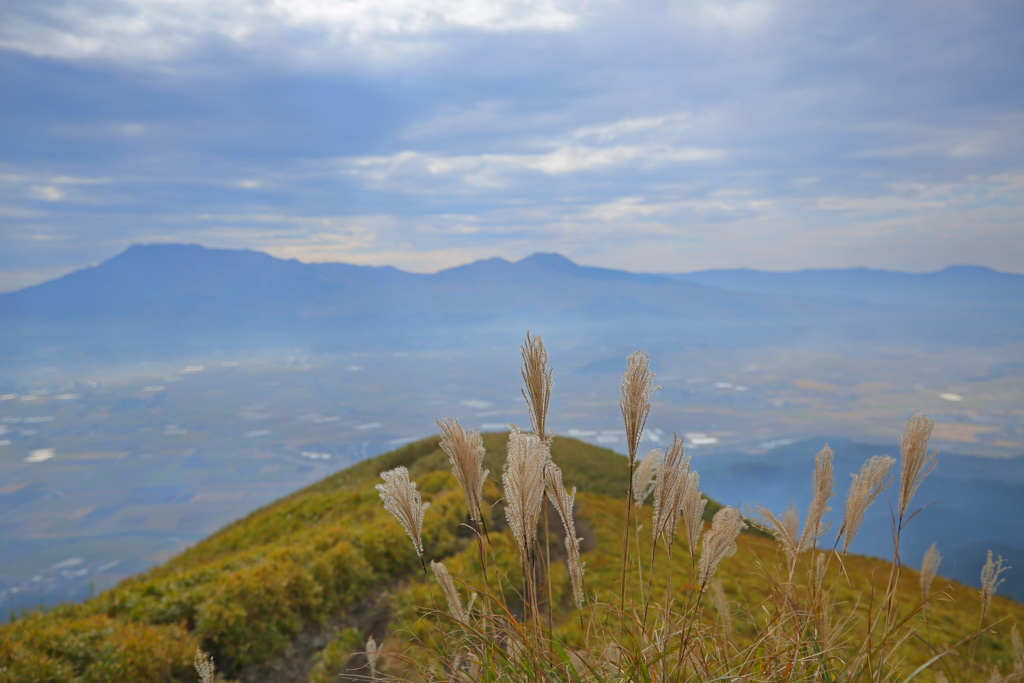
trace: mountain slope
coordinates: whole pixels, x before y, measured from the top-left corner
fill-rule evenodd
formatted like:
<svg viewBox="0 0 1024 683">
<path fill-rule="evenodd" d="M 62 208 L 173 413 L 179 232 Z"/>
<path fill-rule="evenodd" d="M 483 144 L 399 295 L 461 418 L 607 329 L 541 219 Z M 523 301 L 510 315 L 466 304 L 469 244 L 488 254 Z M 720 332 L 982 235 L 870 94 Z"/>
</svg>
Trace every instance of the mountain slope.
<svg viewBox="0 0 1024 683">
<path fill-rule="evenodd" d="M 405 464 L 430 505 L 423 530 L 427 558 L 445 558 L 451 570 L 472 580 L 476 549 L 459 527 L 466 517 L 464 500 L 434 437 L 368 460 L 253 513 L 163 565 L 83 603 L 25 615 L 0 630 L 0 671 L 11 680 L 73 680 L 194 681 L 190 658 L 199 643 L 214 656 L 220 671 L 245 681 L 329 680 L 353 661 L 349 652 L 361 650 L 367 636 L 396 637 L 396 631 L 417 618 L 417 606 L 426 598 L 416 557 L 403 531 L 383 509 L 374 487 L 377 472 Z M 561 466 L 566 484 L 580 489 L 577 505 L 578 530 L 583 537 L 588 589 L 600 600 L 617 600 L 618 549 L 624 506 L 621 496 L 628 463 L 620 455 L 561 437 L 552 445 L 552 457 Z M 774 544 L 763 535 L 743 534 L 738 555 L 725 561 L 720 572 L 728 594 L 744 609 L 753 609 L 762 594 L 765 563 L 774 563 Z M 943 640 L 977 618 L 976 591 L 939 580 L 936 587 L 953 600 L 935 603 L 931 638 Z M 844 562 L 853 601 L 888 574 L 885 563 L 851 556 Z M 485 490 L 496 557 L 511 546 L 494 481 Z M 505 434 L 487 434 L 485 465 L 496 477 L 503 459 Z M 990 611 L 990 619 L 1024 620 L 1024 606 L 998 597 Z M 991 638 L 981 645 L 978 662 L 993 658 L 1005 665 L 1007 653 Z M 564 568 L 551 576 L 556 605 L 566 590 Z M 516 559 L 494 565 L 514 589 Z M 557 623 L 575 624 L 572 610 L 558 608 Z M 680 538 L 678 571 L 686 576 L 685 543 Z M 928 655 L 927 651 L 911 644 L 906 654 L 912 661 Z M 917 577 L 908 569 L 903 589 L 912 595 Z M 552 527 L 552 554 L 557 553 L 559 529 Z M 649 507 L 641 510 L 641 522 L 649 529 Z"/>
</svg>

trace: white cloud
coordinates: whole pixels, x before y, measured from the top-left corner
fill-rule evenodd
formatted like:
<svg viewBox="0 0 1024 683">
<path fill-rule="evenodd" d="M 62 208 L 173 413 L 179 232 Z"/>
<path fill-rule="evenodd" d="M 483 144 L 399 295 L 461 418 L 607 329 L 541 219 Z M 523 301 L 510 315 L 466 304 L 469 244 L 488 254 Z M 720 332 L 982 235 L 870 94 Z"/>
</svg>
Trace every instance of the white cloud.
<svg viewBox="0 0 1024 683">
<path fill-rule="evenodd" d="M 934 182 L 909 180 L 892 182 L 885 186 L 880 193 L 860 196 L 852 195 L 828 195 L 815 198 L 811 202 L 816 209 L 828 212 L 843 212 L 862 215 L 895 214 L 910 214 L 921 215 L 927 212 L 973 209 L 996 203 L 1011 207 L 1017 213 L 1024 205 L 1024 175 L 1008 173 L 982 177 L 969 177 L 958 181 Z"/>
<path fill-rule="evenodd" d="M 505 185 L 504 177 L 517 172 L 529 171 L 552 175 L 559 175 L 598 170 L 635 163 L 642 166 L 651 167 L 671 163 L 703 161 L 722 157 L 723 151 L 693 147 L 645 146 L 624 145 L 600 148 L 587 146 L 567 145 L 542 154 L 490 154 L 447 156 L 407 151 L 389 156 L 355 158 L 348 163 L 346 171 L 352 175 L 362 177 L 376 183 L 381 183 L 403 174 L 458 175 L 466 185 L 482 187 L 501 187 Z"/>
<path fill-rule="evenodd" d="M 65 193 L 57 187 L 50 185 L 32 185 L 29 190 L 29 194 L 33 198 L 51 202 L 58 202 L 64 200 Z"/>
<path fill-rule="evenodd" d="M 700 162 L 721 159 L 725 154 L 724 150 L 690 145 L 679 145 L 667 140 L 626 144 L 604 145 L 580 143 L 581 139 L 615 140 L 624 133 L 647 129 L 659 125 L 649 121 L 632 120 L 607 126 L 583 128 L 571 134 L 569 141 L 548 142 L 546 151 L 529 153 L 487 153 L 463 155 L 450 155 L 406 150 L 392 155 L 357 157 L 341 161 L 342 172 L 378 186 L 399 181 L 407 191 L 412 188 L 406 182 L 414 178 L 426 179 L 447 176 L 456 178 L 468 187 L 497 188 L 506 186 L 514 174 L 529 173 L 557 176 L 626 167 L 651 168 L 667 165 Z"/>
<path fill-rule="evenodd" d="M 655 130 L 661 133 L 676 133 L 687 129 L 690 125 L 690 116 L 685 113 L 665 116 L 637 118 L 631 118 L 609 124 L 582 127 L 571 134 L 574 139 L 594 138 L 599 142 L 609 142 L 627 135 Z"/>
<path fill-rule="evenodd" d="M 738 191 L 718 191 L 705 196 L 681 200 L 661 201 L 636 196 L 624 197 L 590 207 L 582 213 L 583 217 L 600 221 L 610 222 L 659 216 L 678 218 L 685 214 L 722 215 L 735 218 L 741 215 L 758 215 L 770 213 L 776 209 L 775 201 L 759 198 L 748 192 Z"/>
<path fill-rule="evenodd" d="M 325 48 L 337 44 L 373 52 L 375 40 L 414 39 L 452 30 L 495 32 L 516 31 L 565 31 L 577 26 L 586 3 L 582 0 L 287 0 L 119 0 L 93 0 L 89 1 L 51 0 L 42 3 L 25 2 L 23 10 L 16 2 L 4 8 L 7 15 L 0 29 L 0 47 L 46 57 L 163 60 L 177 56 L 206 38 L 221 38 L 235 44 L 255 44 L 288 30 L 306 33 L 303 44 L 308 51 L 313 42 Z M 310 31 L 321 38 L 310 41 Z"/>
<path fill-rule="evenodd" d="M 744 32 L 759 29 L 768 23 L 775 13 L 774 3 L 764 0 L 704 0 L 696 3 L 696 15 L 708 23 L 720 26 L 731 31 Z"/>
</svg>

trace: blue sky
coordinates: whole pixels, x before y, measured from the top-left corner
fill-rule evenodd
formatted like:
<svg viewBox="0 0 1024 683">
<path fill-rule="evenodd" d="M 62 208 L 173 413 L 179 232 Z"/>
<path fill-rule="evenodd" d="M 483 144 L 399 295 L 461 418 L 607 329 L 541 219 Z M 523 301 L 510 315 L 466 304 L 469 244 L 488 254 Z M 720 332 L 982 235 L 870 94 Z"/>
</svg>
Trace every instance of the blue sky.
<svg viewBox="0 0 1024 683">
<path fill-rule="evenodd" d="M 863 266 L 922 271 L 966 262 L 1024 273 L 1024 6 L 1018 2 L 693 0 L 689 1 L 513 0 L 6 0 L 0 27 L 0 291 L 14 290 L 111 257 L 134 242 L 175 241 L 257 250 L 307 261 L 344 261 L 430 271 L 496 255 L 516 259 L 537 251 L 558 251 L 581 263 L 643 271 L 683 271 L 727 267 L 774 269 Z"/>
</svg>

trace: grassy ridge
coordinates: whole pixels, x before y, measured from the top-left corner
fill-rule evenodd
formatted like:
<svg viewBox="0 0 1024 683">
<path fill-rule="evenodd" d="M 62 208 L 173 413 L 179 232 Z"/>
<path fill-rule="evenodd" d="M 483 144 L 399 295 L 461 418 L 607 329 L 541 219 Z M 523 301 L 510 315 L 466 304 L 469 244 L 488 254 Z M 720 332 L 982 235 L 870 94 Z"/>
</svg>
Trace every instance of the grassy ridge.
<svg viewBox="0 0 1024 683">
<path fill-rule="evenodd" d="M 408 466 L 432 505 L 424 536 L 430 556 L 447 556 L 466 544 L 454 533 L 465 514 L 462 498 L 448 473 L 447 456 L 439 449 L 437 437 L 430 437 L 363 462 L 248 515 L 162 565 L 84 603 L 24 615 L 0 629 L 0 680 L 67 681 L 108 680 L 114 670 L 135 681 L 195 680 L 192 657 L 199 643 L 215 656 L 219 670 L 231 674 L 281 653 L 304 627 L 343 615 L 347 607 L 420 568 L 404 534 L 382 508 L 374 487 L 379 472 L 400 465 Z M 607 495 L 623 495 L 623 457 L 570 439 L 557 439 L 552 454 L 579 488 Z M 500 472 L 505 442 L 504 434 L 487 434 L 487 463 L 493 473 Z"/>
<path fill-rule="evenodd" d="M 379 472 L 404 464 L 430 504 L 423 532 L 427 558 L 444 558 L 454 576 L 477 577 L 480 571 L 475 547 L 459 529 L 466 517 L 465 501 L 434 436 L 358 464 L 248 515 L 166 563 L 84 603 L 24 615 L 0 629 L 0 681 L 196 681 L 191 659 L 199 644 L 214 656 L 219 671 L 230 677 L 283 654 L 302 632 L 319 625 L 338 636 L 316 660 L 311 680 L 330 680 L 354 661 L 352 654 L 363 647 L 368 632 L 345 621 L 370 599 L 388 602 L 390 648 L 402 650 L 404 634 L 428 640 L 437 636 L 435 623 L 420 618 L 418 606 L 431 603 L 417 560 L 402 529 L 382 507 L 374 487 Z M 579 487 L 578 516 L 587 525 L 586 588 L 597 600 L 617 601 L 621 530 L 628 466 L 623 456 L 570 439 L 555 438 L 551 451 L 567 485 Z M 738 554 L 723 565 L 721 577 L 728 597 L 738 611 L 752 612 L 766 598 L 763 579 L 775 557 L 774 544 L 761 535 L 744 533 Z M 927 628 L 935 643 L 961 636 L 978 618 L 977 591 L 938 580 L 935 587 L 950 599 L 940 599 L 929 609 Z M 846 577 L 833 567 L 829 579 L 846 583 L 843 598 L 866 609 L 866 597 L 887 579 L 887 563 L 850 556 L 845 563 Z M 505 434 L 484 435 L 490 479 L 485 489 L 491 529 L 499 532 L 505 524 L 496 483 L 504 460 Z M 580 637 L 571 611 L 564 565 L 553 561 L 550 588 L 555 626 L 569 644 Z M 983 638 L 977 660 L 996 662 L 1005 669 L 1009 661 L 1008 638 Z M 1024 623 L 1024 607 L 998 597 L 990 610 L 989 623 L 1004 619 L 1000 632 L 1008 632 L 1007 620 Z M 522 587 L 516 583 L 518 568 L 512 563 L 494 568 L 506 577 L 503 589 L 511 601 Z M 928 656 L 925 645 L 908 641 L 905 656 L 910 663 Z M 917 573 L 906 570 L 900 590 L 911 596 L 916 589 Z M 677 557 L 684 577 L 689 570 L 685 542 L 680 538 Z M 640 557 L 649 558 L 650 543 L 643 533 L 638 540 Z M 511 547 L 509 532 L 494 533 L 494 544 Z M 397 673 L 409 673 L 398 659 L 386 664 Z M 552 531 L 552 552 L 557 554 L 560 541 Z M 641 522 L 649 525 L 649 507 L 644 507 Z M 718 508 L 709 503 L 708 517 Z M 513 558 L 514 551 L 495 554 Z"/>
</svg>

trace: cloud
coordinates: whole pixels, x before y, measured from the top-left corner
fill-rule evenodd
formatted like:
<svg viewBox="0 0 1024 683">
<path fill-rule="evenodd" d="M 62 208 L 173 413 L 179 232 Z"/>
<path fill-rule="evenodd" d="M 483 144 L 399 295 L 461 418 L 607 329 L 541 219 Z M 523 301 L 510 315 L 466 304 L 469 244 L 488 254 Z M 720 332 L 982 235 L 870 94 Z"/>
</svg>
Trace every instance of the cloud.
<svg viewBox="0 0 1024 683">
<path fill-rule="evenodd" d="M 725 155 L 722 150 L 656 145 L 620 145 L 605 147 L 594 147 L 583 145 L 564 145 L 543 154 L 490 154 L 447 156 L 408 151 L 385 157 L 363 157 L 345 161 L 345 172 L 378 185 L 412 176 L 458 176 L 466 185 L 490 188 L 505 187 L 507 177 L 520 172 L 533 172 L 553 176 L 602 170 L 629 165 L 651 168 L 667 164 L 697 162 L 718 159 Z"/>
<path fill-rule="evenodd" d="M 64 199 L 65 193 L 57 187 L 51 185 L 47 186 L 41 185 L 34 185 L 29 188 L 29 195 L 34 198 L 50 202 L 58 202 Z"/>
<path fill-rule="evenodd" d="M 768 23 L 775 13 L 776 3 L 765 0 L 705 0 L 696 4 L 697 15 L 706 22 L 713 24 L 732 31 L 745 32 L 761 28 Z"/>
<path fill-rule="evenodd" d="M 67 59 L 164 60 L 174 58 L 208 40 L 219 40 L 238 46 L 259 45 L 280 40 L 280 34 L 292 32 L 294 39 L 318 42 L 327 53 L 334 44 L 372 52 L 375 42 L 423 38 L 450 31 L 506 32 L 511 31 L 565 31 L 577 26 L 586 3 L 581 0 L 345 0 L 291 0 L 287 3 L 264 0 L 84 0 L 52 0 L 40 3 L 35 0 L 15 0 L 5 5 L 5 20 L 0 29 L 0 47 L 37 56 Z"/>
<path fill-rule="evenodd" d="M 839 265 L 933 268 L 964 259 L 1021 271 L 1024 216 L 1024 100 L 1010 84 L 1024 81 L 1018 10 L 1007 5 L 930 0 L 822 4 L 803 0 L 378 0 L 222 0 L 8 0 L 0 32 L 0 112 L 7 134 L 0 142 L 0 269 L 30 271 L 98 261 L 133 243 L 158 239 L 255 248 L 306 260 L 335 259 L 427 269 L 497 255 L 514 258 L 538 251 L 561 251 L 584 262 L 638 270 L 744 266 L 774 268 Z"/>
<path fill-rule="evenodd" d="M 721 160 L 727 153 L 723 150 L 676 142 L 686 127 L 687 115 L 680 115 L 627 119 L 606 124 L 583 126 L 560 138 L 532 144 L 544 151 L 465 154 L 455 155 L 409 150 L 381 156 L 365 156 L 339 160 L 341 172 L 377 187 L 400 186 L 409 191 L 413 182 L 436 192 L 435 180 L 442 178 L 453 178 L 468 188 L 496 189 L 506 187 L 520 174 L 558 176 L 620 170 L 627 168 L 655 169 L 664 166 Z"/>
<path fill-rule="evenodd" d="M 884 193 L 867 195 L 828 195 L 818 197 L 812 200 L 814 208 L 827 212 L 839 212 L 856 215 L 880 215 L 889 214 L 920 215 L 948 211 L 961 211 L 991 207 L 1012 207 L 1012 211 L 1019 212 L 1024 208 L 1024 174 L 1009 173 L 982 177 L 971 177 L 957 181 L 944 182 L 908 180 L 892 182 L 887 185 Z"/>
</svg>

